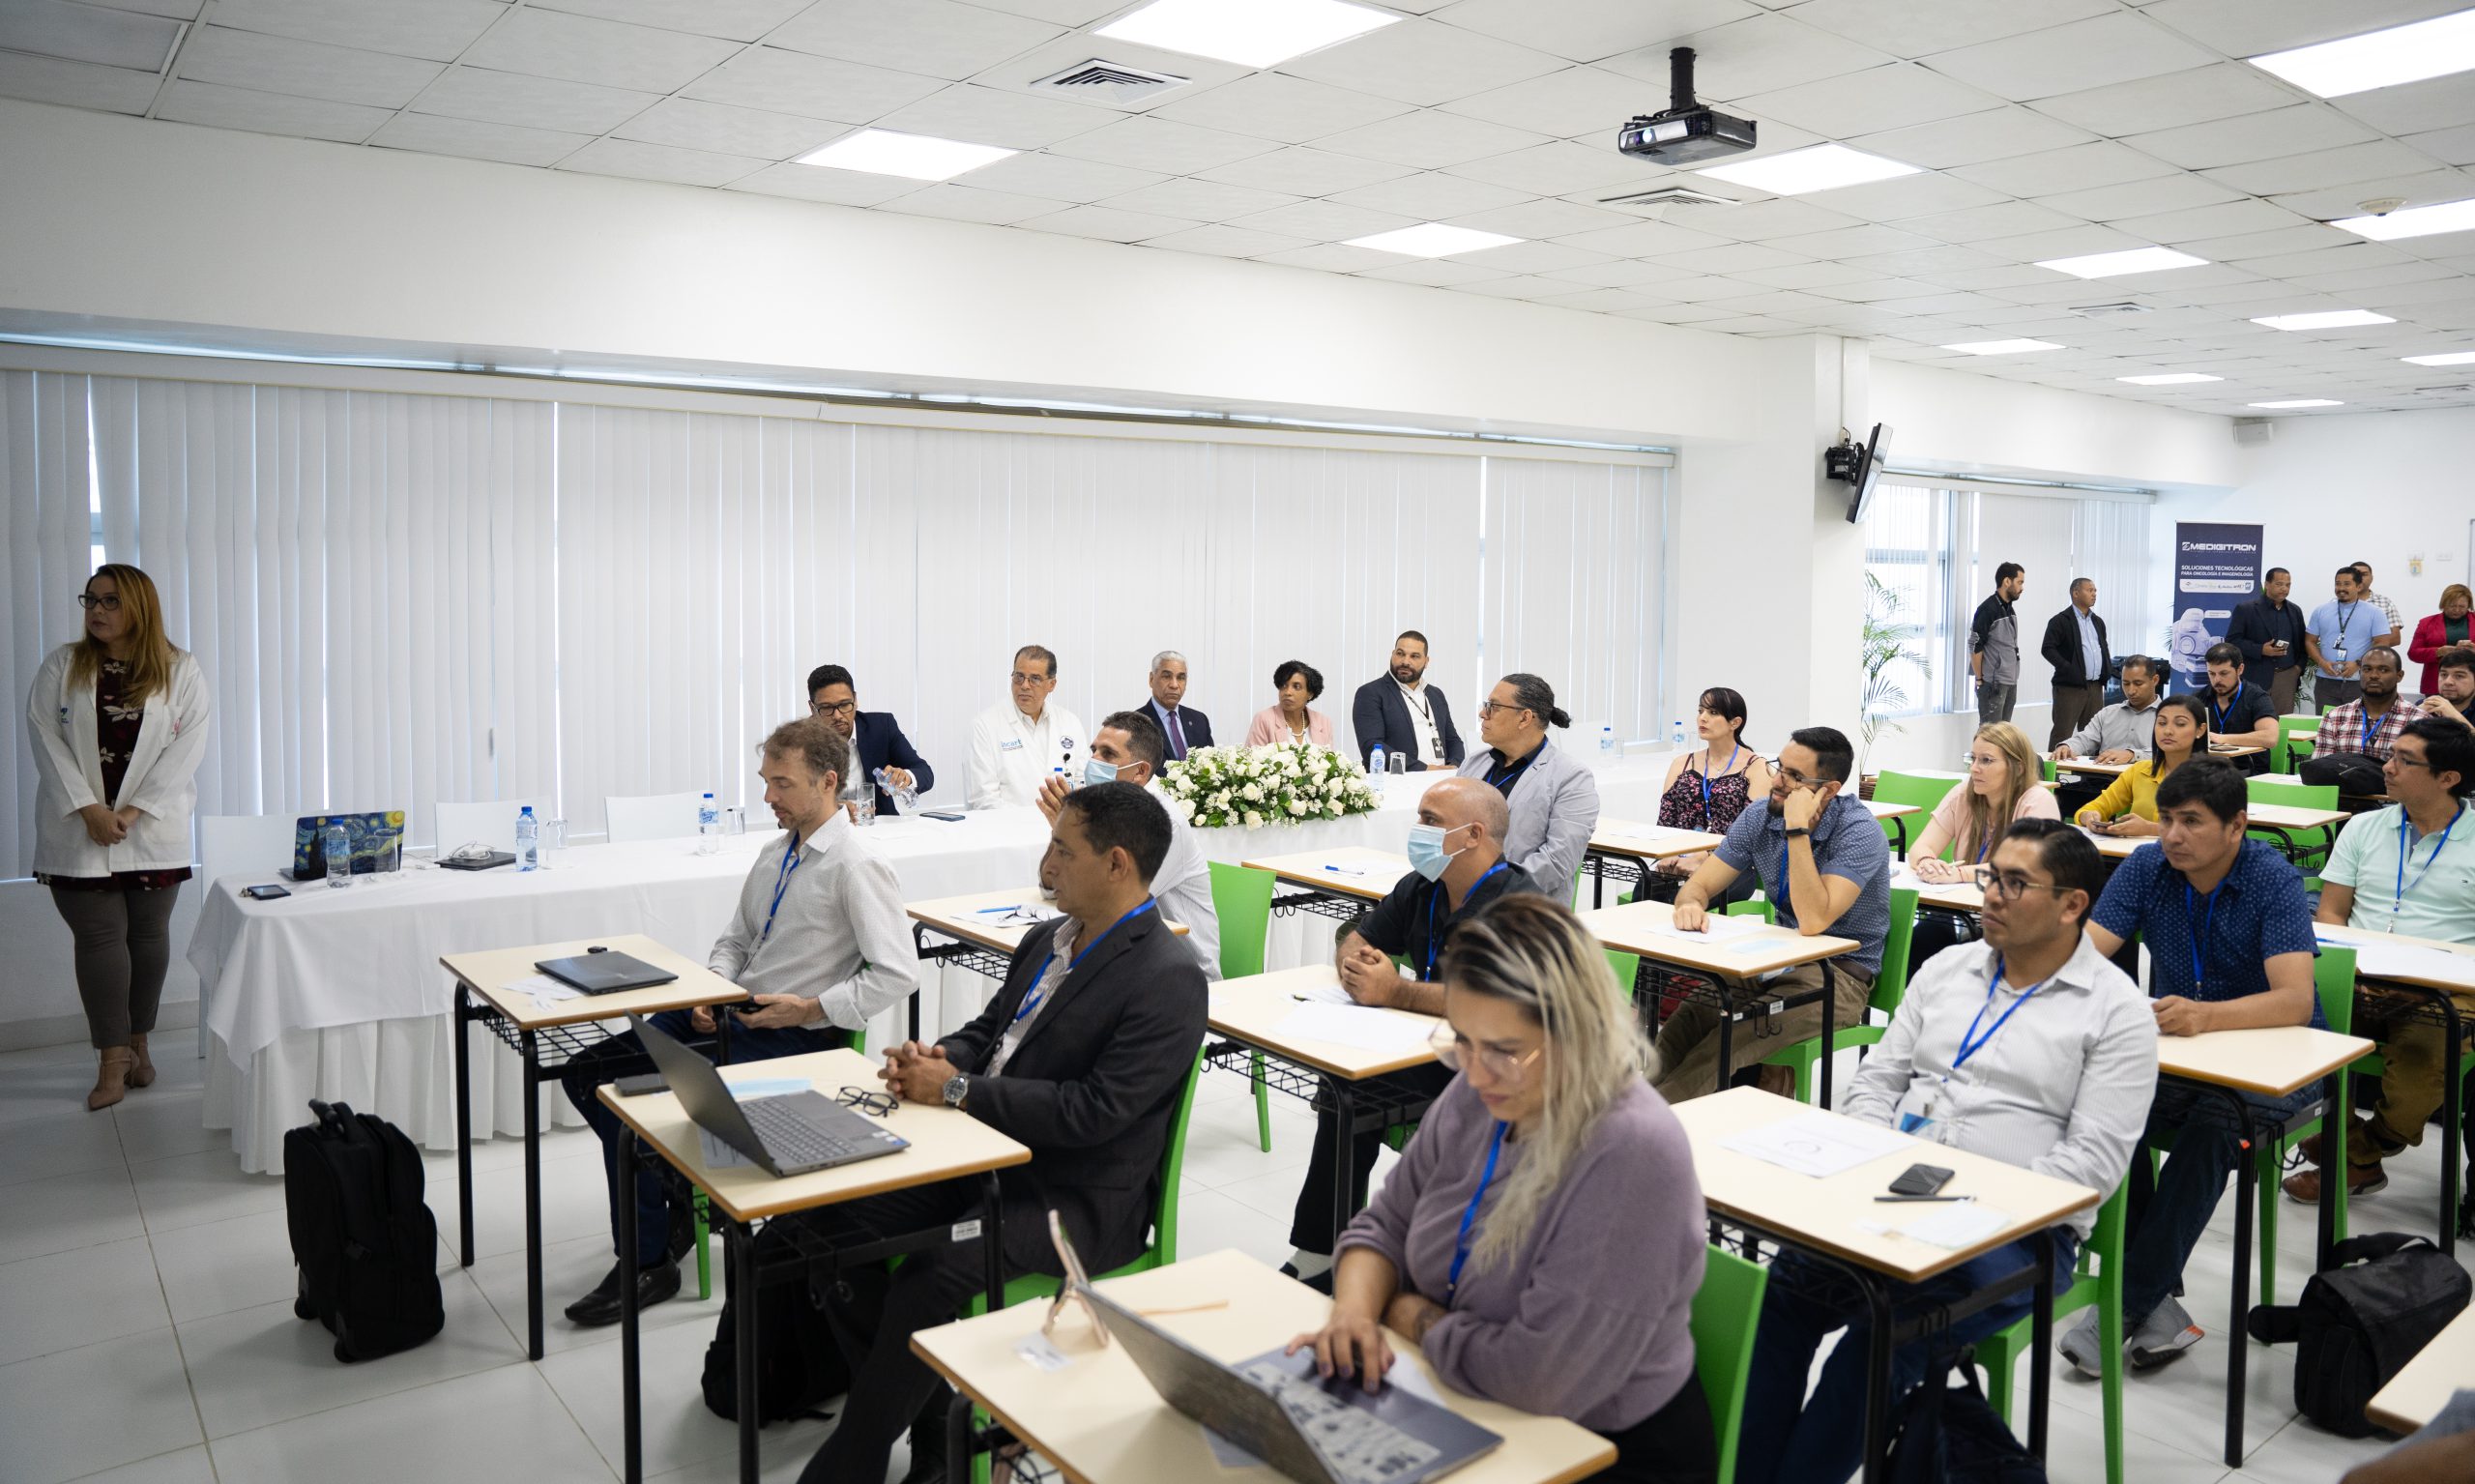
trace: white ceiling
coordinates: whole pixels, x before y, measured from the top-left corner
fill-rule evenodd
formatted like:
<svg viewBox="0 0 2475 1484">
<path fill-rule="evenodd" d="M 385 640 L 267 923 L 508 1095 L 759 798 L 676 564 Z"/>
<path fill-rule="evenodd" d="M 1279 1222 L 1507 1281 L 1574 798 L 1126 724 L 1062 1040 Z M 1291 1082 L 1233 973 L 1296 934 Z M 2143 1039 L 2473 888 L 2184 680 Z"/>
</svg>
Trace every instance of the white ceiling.
<svg viewBox="0 0 2475 1484">
<path fill-rule="evenodd" d="M 2358 409 L 2475 404 L 2475 369 L 2407 366 L 2401 356 L 2475 348 L 2475 232 L 2376 245 L 2324 224 L 2377 196 L 2417 205 L 2474 196 L 2475 72 L 2322 102 L 2237 59 L 2460 10 L 2457 0 L 1394 0 L 1403 21 L 1261 73 L 1089 36 L 1135 4 L 1101 0 L 0 0 L 0 95 L 169 120 L 959 218 L 1378 277 L 1753 336 L 1824 331 L 1869 338 L 1878 355 L 2140 400 L 2240 414 L 2254 401 L 2327 396 Z M 1699 48 L 1701 98 L 1759 121 L 1763 155 L 1830 139 L 1926 168 L 1924 174 L 1782 199 L 1642 163 L 1612 148 L 1626 116 L 1665 106 L 1668 47 Z M 868 123 L 1026 151 L 938 186 L 786 162 Z M 1194 79 L 1129 109 L 1042 96 L 1031 82 L 1094 56 Z M 1522 237 L 1523 244 L 1427 262 L 1349 247 L 1342 240 L 1432 219 Z M 2082 282 L 2033 261 L 2155 244 L 2209 258 L 2207 267 Z M 1746 203 L 1621 213 L 1601 198 L 1680 180 Z M 2317 334 L 2271 331 L 2253 315 L 2368 308 L 2398 323 Z M 2062 351 L 1980 359 L 1938 350 L 1945 343 L 2016 337 L 2059 341 Z M 2180 370 L 2227 378 L 2198 387 L 2131 388 L 2116 377 Z M 2129 301 L 2145 314 L 2087 319 L 2074 307 Z"/>
</svg>

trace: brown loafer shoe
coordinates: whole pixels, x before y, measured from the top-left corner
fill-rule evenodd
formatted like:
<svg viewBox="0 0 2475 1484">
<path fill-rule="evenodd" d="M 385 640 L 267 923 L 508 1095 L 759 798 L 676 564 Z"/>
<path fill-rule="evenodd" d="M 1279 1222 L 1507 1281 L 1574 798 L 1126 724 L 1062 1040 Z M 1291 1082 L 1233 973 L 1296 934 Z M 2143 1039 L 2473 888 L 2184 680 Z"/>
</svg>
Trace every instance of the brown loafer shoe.
<svg viewBox="0 0 2475 1484">
<path fill-rule="evenodd" d="M 2388 1183 L 2382 1163 L 2375 1161 L 2369 1164 L 2353 1164 L 2346 1167 L 2347 1193 L 2350 1200 L 2383 1190 Z M 2300 1205 L 2316 1206 L 2321 1198 L 2321 1171 L 2315 1166 L 2302 1170 L 2282 1181 L 2282 1187 L 2288 1200 Z"/>
</svg>

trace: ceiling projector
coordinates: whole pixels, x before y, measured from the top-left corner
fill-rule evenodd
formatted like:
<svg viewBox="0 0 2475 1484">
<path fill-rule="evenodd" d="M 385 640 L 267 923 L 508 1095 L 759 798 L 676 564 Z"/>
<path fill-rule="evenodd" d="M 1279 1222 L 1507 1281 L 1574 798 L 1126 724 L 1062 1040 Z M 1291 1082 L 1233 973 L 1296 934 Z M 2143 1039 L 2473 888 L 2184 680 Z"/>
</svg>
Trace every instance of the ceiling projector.
<svg viewBox="0 0 2475 1484">
<path fill-rule="evenodd" d="M 1695 50 L 1685 46 L 1671 50 L 1672 83 L 1671 106 L 1660 113 L 1634 118 L 1618 131 L 1618 151 L 1667 166 L 1682 166 L 1752 149 L 1756 142 L 1756 123 L 1727 115 L 1695 102 L 1693 74 Z"/>
</svg>

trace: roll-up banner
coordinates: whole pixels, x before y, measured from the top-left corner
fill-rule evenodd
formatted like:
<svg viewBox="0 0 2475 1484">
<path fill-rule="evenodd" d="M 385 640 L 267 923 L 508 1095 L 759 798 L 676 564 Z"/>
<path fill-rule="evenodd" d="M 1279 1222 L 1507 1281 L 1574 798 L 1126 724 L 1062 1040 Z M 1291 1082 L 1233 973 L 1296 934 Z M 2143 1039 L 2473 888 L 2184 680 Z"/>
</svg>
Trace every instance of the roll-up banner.
<svg viewBox="0 0 2475 1484">
<path fill-rule="evenodd" d="M 2225 639 L 2233 606 L 2258 595 L 2262 572 L 2261 558 L 2262 525 L 2178 522 L 2175 528 L 2173 585 L 2168 644 L 2173 692 L 2195 691 L 2206 688 L 2205 655 L 2209 648 Z"/>
</svg>

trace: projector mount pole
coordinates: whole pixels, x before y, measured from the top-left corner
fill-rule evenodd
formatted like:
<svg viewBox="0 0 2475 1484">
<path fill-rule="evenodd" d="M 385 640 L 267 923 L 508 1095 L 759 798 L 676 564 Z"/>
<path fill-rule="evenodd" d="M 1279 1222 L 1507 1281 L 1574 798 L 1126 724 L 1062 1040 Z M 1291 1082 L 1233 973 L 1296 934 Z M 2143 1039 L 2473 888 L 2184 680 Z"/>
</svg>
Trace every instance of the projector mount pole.
<svg viewBox="0 0 2475 1484">
<path fill-rule="evenodd" d="M 1671 50 L 1672 83 L 1671 112 L 1679 114 L 1692 111 L 1695 107 L 1694 65 L 1696 53 L 1694 48 L 1678 46 Z"/>
</svg>

